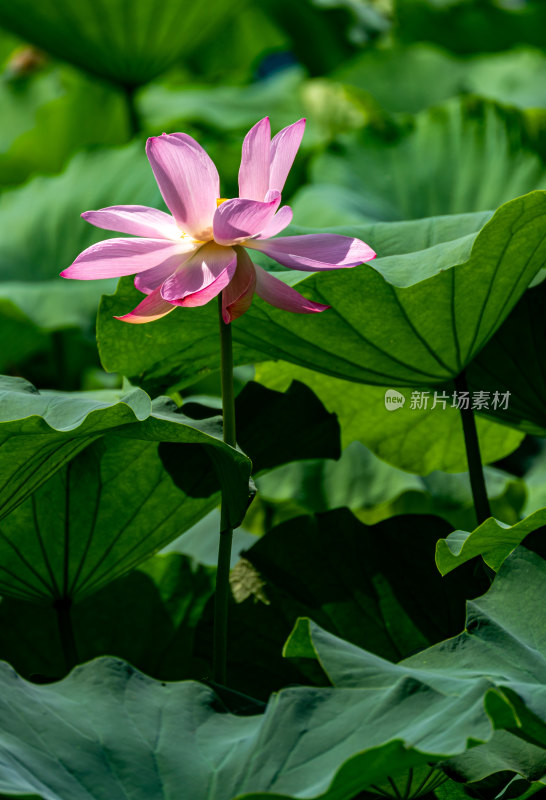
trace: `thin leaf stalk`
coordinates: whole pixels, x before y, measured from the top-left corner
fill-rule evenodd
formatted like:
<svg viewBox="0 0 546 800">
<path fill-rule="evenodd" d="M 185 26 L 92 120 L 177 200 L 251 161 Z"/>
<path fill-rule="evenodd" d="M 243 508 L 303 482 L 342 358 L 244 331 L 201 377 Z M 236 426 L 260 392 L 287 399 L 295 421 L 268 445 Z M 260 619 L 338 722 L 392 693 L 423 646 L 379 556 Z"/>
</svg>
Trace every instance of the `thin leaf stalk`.
<svg viewBox="0 0 546 800">
<path fill-rule="evenodd" d="M 461 406 L 460 408 L 471 487 L 475 511 L 478 525 L 480 525 L 491 516 L 490 506 L 485 481 L 474 412 L 469 402 L 467 409 Z M 456 392 L 468 392 L 468 386 L 464 369 L 454 380 Z"/>
<path fill-rule="evenodd" d="M 56 612 L 61 646 L 64 658 L 66 672 L 71 671 L 78 663 L 78 656 L 72 623 L 71 612 L 72 603 L 70 598 L 64 597 L 55 601 L 54 608 Z"/>
</svg>

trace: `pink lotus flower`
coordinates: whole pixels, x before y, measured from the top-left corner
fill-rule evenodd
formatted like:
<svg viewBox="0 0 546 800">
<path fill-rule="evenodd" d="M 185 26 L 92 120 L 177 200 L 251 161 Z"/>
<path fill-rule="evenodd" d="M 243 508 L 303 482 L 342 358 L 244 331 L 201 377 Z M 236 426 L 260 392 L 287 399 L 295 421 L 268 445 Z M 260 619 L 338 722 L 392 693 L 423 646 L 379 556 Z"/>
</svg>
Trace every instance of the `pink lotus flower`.
<svg viewBox="0 0 546 800">
<path fill-rule="evenodd" d="M 255 294 L 276 307 L 299 313 L 321 312 L 329 306 L 308 300 L 292 288 L 252 262 L 247 250 L 261 251 L 281 264 L 296 270 L 311 271 L 356 266 L 375 257 L 374 251 L 359 239 L 331 234 L 315 234 L 273 238 L 291 222 L 292 212 L 289 206 L 279 208 L 282 190 L 302 139 L 305 123 L 304 118 L 282 130 L 271 140 L 269 118 L 264 118 L 253 127 L 244 139 L 239 174 L 240 198 L 221 199 L 217 169 L 205 150 L 190 136 L 182 133 L 166 134 L 148 139 L 146 151 L 161 193 L 172 215 L 144 206 L 115 206 L 83 213 L 82 217 L 99 228 L 132 234 L 135 238 L 113 238 L 95 244 L 83 251 L 60 276 L 83 280 L 135 275 L 135 286 L 147 296 L 133 311 L 119 318 L 127 322 L 142 323 L 159 319 L 177 306 L 190 307 L 203 305 L 222 292 L 223 318 L 227 324 L 247 311 Z"/>
</svg>

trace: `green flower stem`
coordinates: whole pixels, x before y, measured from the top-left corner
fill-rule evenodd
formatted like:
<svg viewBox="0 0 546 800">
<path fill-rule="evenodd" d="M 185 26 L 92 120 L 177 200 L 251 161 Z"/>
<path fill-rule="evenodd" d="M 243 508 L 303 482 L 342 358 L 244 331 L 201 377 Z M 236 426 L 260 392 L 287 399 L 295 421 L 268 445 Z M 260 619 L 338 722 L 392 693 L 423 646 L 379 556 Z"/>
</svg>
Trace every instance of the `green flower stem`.
<svg viewBox="0 0 546 800">
<path fill-rule="evenodd" d="M 486 487 L 481 457 L 474 413 L 470 405 L 467 409 L 460 408 L 471 486 L 478 526 L 491 516 L 491 512 Z M 454 382 L 457 392 L 468 392 L 466 375 L 463 370 Z"/>
<path fill-rule="evenodd" d="M 214 616 L 213 669 L 213 680 L 219 684 L 226 685 L 227 643 L 228 614 L 230 585 L 229 579 L 233 530 L 227 525 L 225 497 L 222 497 L 222 504 L 220 534 L 215 595 Z M 219 305 L 220 346 L 221 352 L 221 376 L 223 419 L 223 439 L 229 446 L 236 447 L 236 430 L 233 379 L 233 358 L 231 325 L 224 322 L 222 315 L 222 295 L 218 295 Z"/>
<path fill-rule="evenodd" d="M 57 616 L 59 632 L 66 670 L 69 671 L 78 664 L 78 657 L 72 624 L 71 615 L 71 601 L 66 598 L 62 598 L 53 603 Z"/>
</svg>

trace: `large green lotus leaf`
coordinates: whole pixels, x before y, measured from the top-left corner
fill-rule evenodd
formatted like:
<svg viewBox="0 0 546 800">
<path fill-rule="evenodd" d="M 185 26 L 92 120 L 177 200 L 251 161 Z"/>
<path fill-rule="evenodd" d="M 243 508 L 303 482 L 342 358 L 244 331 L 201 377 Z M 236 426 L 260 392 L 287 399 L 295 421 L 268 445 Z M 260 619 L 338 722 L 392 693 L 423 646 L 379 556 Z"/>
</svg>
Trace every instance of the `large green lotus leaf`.
<svg viewBox="0 0 546 800">
<path fill-rule="evenodd" d="M 364 51 L 334 73 L 332 77 L 344 83 L 353 85 L 368 92 L 385 109 L 391 112 L 405 112 L 414 113 L 438 104 L 456 95 L 470 91 L 481 97 L 521 109 L 546 108 L 546 59 L 542 50 L 528 48 L 458 59 L 448 52 L 430 45 L 419 43 L 410 45 Z"/>
<path fill-rule="evenodd" d="M 147 418 L 151 412 L 151 400 L 141 389 L 134 389 L 125 394 L 112 393 L 107 399 L 84 395 L 59 395 L 38 392 L 33 386 L 22 379 L 3 376 L 0 380 L 0 392 L 2 413 L 0 423 L 0 471 L 3 477 L 0 492 L 0 509 L 3 516 L 12 510 L 57 470 L 98 437 L 106 432 Z"/>
<path fill-rule="evenodd" d="M 509 316 L 471 366 L 468 372 L 468 381 L 472 390 L 481 390 L 489 393 L 487 405 L 480 412 L 522 431 L 542 437 L 546 435 L 546 374 L 542 354 L 546 345 L 543 317 L 544 303 L 546 299 L 546 283 L 543 282 L 525 293 Z M 496 391 L 500 398 L 507 397 L 508 402 L 492 403 Z"/>
<path fill-rule="evenodd" d="M 436 469 L 446 472 L 462 472 L 467 470 L 467 459 L 459 411 L 446 401 L 445 408 L 439 401 L 434 409 L 434 391 L 430 392 L 426 408 L 411 407 L 412 389 L 390 386 L 405 397 L 405 404 L 394 411 L 387 409 L 385 403 L 385 387 L 368 386 L 343 380 L 286 362 L 265 362 L 258 365 L 256 375 L 258 381 L 273 389 L 284 390 L 292 380 L 298 380 L 309 386 L 331 412 L 336 413 L 341 426 L 343 446 L 356 440 L 362 443 L 383 460 L 401 469 L 425 476 Z M 485 464 L 499 460 L 517 448 L 523 437 L 521 433 L 478 416 L 477 423 L 482 459 Z M 438 397 L 444 392 L 452 395 L 453 386 L 437 389 Z"/>
<path fill-rule="evenodd" d="M 376 243 L 381 257 L 405 254 L 424 250 L 435 245 L 455 240 L 478 232 L 492 217 L 493 211 L 472 212 L 460 214 L 433 216 L 421 219 L 390 222 L 366 220 L 365 205 L 366 199 L 344 187 L 328 185 L 318 201 L 315 192 L 319 185 L 310 184 L 299 191 L 292 206 L 297 209 L 298 227 L 289 227 L 286 234 L 296 233 L 313 233 L 315 228 L 323 228 L 328 232 L 365 237 Z M 305 197 L 305 202 L 299 202 L 299 198 Z"/>
<path fill-rule="evenodd" d="M 190 527 L 218 502 L 218 493 L 204 497 L 193 497 L 176 488 L 159 458 L 157 443 L 107 436 L 92 444 L 52 477 L 28 499 L 3 520 L 0 526 L 0 593 L 48 605 L 60 600 L 74 601 L 92 593 L 117 577 L 126 573 Z M 184 458 L 184 450 L 180 448 L 180 458 Z"/>
<path fill-rule="evenodd" d="M 193 667 L 193 639 L 195 627 L 207 600 L 214 588 L 214 569 L 196 564 L 192 559 L 176 554 L 148 559 L 128 575 L 113 581 L 88 598 L 84 598 L 71 609 L 71 617 L 77 653 L 81 662 L 106 654 L 124 658 L 150 676 L 163 680 L 183 679 L 199 674 Z M 24 677 L 46 676 L 58 678 L 67 674 L 59 633 L 57 616 L 52 607 L 23 601 L 5 596 L 0 604 L 0 658 L 7 661 Z"/>
<path fill-rule="evenodd" d="M 74 151 L 87 145 L 123 144 L 129 137 L 128 115 L 125 98 L 121 92 L 106 84 L 88 79 L 71 68 L 55 66 L 30 75 L 3 79 L 0 85 L 0 113 L 3 123 L 0 139 L 0 183 L 4 186 L 19 183 L 34 173 L 57 173 Z"/>
<path fill-rule="evenodd" d="M 136 377 L 153 392 L 170 387 L 177 383 L 184 385 L 195 381 L 195 377 L 219 368 L 216 314 L 211 304 L 205 307 L 193 309 L 191 316 L 177 311 L 149 326 L 126 326 L 113 319 L 114 307 L 123 303 L 123 307 L 140 302 L 141 295 L 134 288 L 132 278 L 120 280 L 115 297 L 104 297 L 101 304 L 98 322 L 98 342 L 105 369 Z M 357 235 L 368 241 L 373 241 L 377 249 L 386 256 L 418 251 L 476 233 L 490 218 L 490 212 L 395 223 L 374 223 L 346 228 L 337 228 L 336 233 Z M 262 356 L 256 346 L 244 346 L 236 340 L 234 356 L 237 363 L 260 360 Z M 189 345 L 192 352 L 191 365 L 183 356 Z M 181 330 L 185 345 L 180 347 Z"/>
<path fill-rule="evenodd" d="M 487 680 L 475 681 L 465 695 L 449 696 L 413 678 L 402 678 L 393 689 L 322 689 L 298 687 L 286 689 L 273 697 L 262 715 L 238 717 L 227 712 L 211 689 L 195 682 L 162 683 L 149 678 L 121 660 L 100 659 L 79 667 L 61 682 L 47 686 L 34 685 L 21 679 L 6 663 L 0 666 L 0 791 L 4 797 L 49 800 L 131 797 L 135 800 L 166 800 L 184 791 L 194 800 L 290 800 L 301 798 L 328 800 L 351 800 L 363 789 L 386 780 L 395 772 L 463 753 L 470 745 L 490 739 L 493 727 L 483 708 L 483 696 L 493 684 Z M 438 725 L 438 719 L 449 720 L 449 725 Z"/>
<path fill-rule="evenodd" d="M 372 526 L 363 525 L 345 508 L 321 514 L 309 515 L 287 521 L 265 534 L 248 550 L 241 553 L 242 561 L 233 569 L 231 581 L 234 597 L 231 602 L 228 660 L 228 686 L 260 698 L 288 683 L 301 682 L 302 678 L 291 664 L 281 659 L 282 646 L 299 616 L 311 616 L 315 621 L 337 635 L 382 656 L 396 660 L 459 631 L 464 623 L 464 603 L 469 591 L 480 592 L 488 585 L 485 574 L 473 574 L 473 565 L 468 565 L 464 575 L 455 572 L 446 580 L 438 574 L 434 561 L 435 542 L 452 526 L 437 517 L 414 514 L 395 517 Z M 210 602 L 199 625 L 198 652 L 204 659 L 211 656 L 212 606 Z M 254 668 L 259 659 L 260 671 Z"/>
<path fill-rule="evenodd" d="M 131 381 L 146 387 L 152 395 L 171 388 L 181 388 L 219 369 L 220 364 L 217 302 L 193 309 L 190 314 L 180 314 L 177 309 L 164 318 L 150 325 L 130 326 L 115 320 L 116 308 L 133 308 L 143 297 L 134 287 L 132 278 L 120 279 L 115 295 L 106 295 L 101 298 L 97 320 L 97 340 L 101 361 L 106 371 L 132 376 Z M 259 360 L 264 357 L 257 346 L 240 346 L 235 335 L 234 364 L 243 364 Z"/>
<path fill-rule="evenodd" d="M 546 782 L 544 778 L 545 760 L 544 748 L 535 746 L 506 731 L 495 731 L 491 740 L 468 751 L 461 756 L 449 760 L 442 765 L 448 775 L 455 775 L 459 780 L 463 778 L 471 796 L 486 797 L 519 797 L 524 800 L 544 788 Z M 440 800 L 457 800 L 457 794 L 452 799 L 448 792 L 446 795 L 435 793 Z M 526 779 L 518 774 L 524 764 Z M 447 786 L 458 786 L 462 788 L 462 784 L 450 782 Z M 460 796 L 462 800 L 470 795 L 463 792 Z"/>
<path fill-rule="evenodd" d="M 442 575 L 446 575 L 457 567 L 480 555 L 487 565 L 496 572 L 509 555 L 524 539 L 527 535 L 542 528 L 546 525 L 546 509 L 540 509 L 513 525 L 509 526 L 491 517 L 471 532 L 460 530 L 455 531 L 446 538 L 438 540 L 436 548 L 436 561 L 438 568 Z"/>
<path fill-rule="evenodd" d="M 385 257 L 354 269 L 326 271 L 309 275 L 297 285 L 309 298 L 332 306 L 331 310 L 312 316 L 291 314 L 255 300 L 250 310 L 232 326 L 238 361 L 280 358 L 348 380 L 381 385 L 427 385 L 441 383 L 459 374 L 497 330 L 546 260 L 546 245 L 543 229 L 546 212 L 546 193 L 535 192 L 501 206 L 479 233 L 439 243 L 424 250 Z M 150 388 L 187 382 L 197 373 L 219 367 L 214 304 L 189 311 L 180 309 L 149 326 L 129 330 L 112 317 L 129 311 L 142 297 L 129 280 L 121 280 L 116 295 L 104 298 L 100 307 L 97 336 L 104 368 L 127 375 Z M 353 228 L 381 253 L 381 234 L 389 240 L 389 226 L 384 226 L 376 237 L 368 237 L 369 227 Z M 184 361 L 182 354 L 191 350 L 193 359 Z"/>
<path fill-rule="evenodd" d="M 242 522 L 248 504 L 250 463 L 248 457 L 220 442 L 221 418 L 192 419 L 175 410 L 173 402 L 162 399 L 153 402 L 151 414 L 141 422 L 111 431 L 80 453 L 4 520 L 0 529 L 0 593 L 47 604 L 60 599 L 78 600 L 128 571 L 186 531 L 217 505 L 221 486 L 226 490 L 228 518 L 234 528 Z M 257 472 L 303 456 L 339 456 L 339 428 L 335 416 L 326 412 L 311 390 L 296 382 L 284 395 L 251 382 L 240 392 L 236 404 L 240 443 L 251 456 Z M 269 424 L 268 435 L 260 435 L 260 427 Z M 291 421 L 275 423 L 288 415 Z"/>
<path fill-rule="evenodd" d="M 500 688 L 513 688 L 540 716 L 544 714 L 544 692 L 538 691 L 533 699 L 532 687 L 544 673 L 544 649 L 546 645 L 541 587 L 546 571 L 546 561 L 527 548 L 519 548 L 504 561 L 486 595 L 468 601 L 465 630 L 455 637 L 393 664 L 334 636 L 309 619 L 300 619 L 285 647 L 285 656 L 290 658 L 303 656 L 317 659 L 333 684 L 339 687 L 361 687 L 370 683 L 377 686 L 393 685 L 401 675 L 422 679 L 437 690 L 457 694 L 464 690 L 476 679 L 482 679 L 485 675 Z"/>
<path fill-rule="evenodd" d="M 390 48 L 372 48 L 365 50 L 343 65 L 332 74 L 333 78 L 343 83 L 355 86 L 369 93 L 380 106 L 390 112 L 405 112 L 414 113 L 440 103 L 460 93 L 464 73 L 462 63 L 448 52 L 438 48 L 422 44 L 414 44 L 406 46 L 394 46 Z"/>
<path fill-rule="evenodd" d="M 475 211 L 496 208 L 502 203 L 532 190 L 546 187 L 546 172 L 538 155 L 527 145 L 522 130 L 522 119 L 519 113 L 476 98 L 452 99 L 444 105 L 420 113 L 401 122 L 395 132 L 366 128 L 345 137 L 332 152 L 327 151 L 314 158 L 311 167 L 312 182 L 319 185 L 340 185 L 360 196 L 360 204 L 371 219 L 399 220 Z M 297 223 L 301 201 L 296 200 L 294 206 Z"/>
<path fill-rule="evenodd" d="M 203 497 L 221 489 L 225 504 L 225 523 L 227 527 L 235 528 L 241 523 L 254 492 L 250 479 L 252 464 L 249 458 L 237 448 L 230 447 L 222 441 L 223 429 L 222 420 L 220 416 L 202 420 L 194 420 L 184 416 L 170 398 L 162 397 L 153 401 L 151 414 L 143 423 L 119 430 L 119 436 L 151 441 L 160 443 L 160 457 L 162 447 L 171 444 L 187 446 L 184 453 L 189 461 L 195 457 L 198 468 L 194 473 L 186 470 L 187 480 L 183 487 L 184 491 L 191 496 Z M 199 450 L 206 452 L 209 459 L 205 464 L 203 459 L 199 457 Z M 205 490 L 201 490 L 198 485 L 204 481 Z M 211 472 L 215 475 L 215 481 L 210 481 Z"/>
<path fill-rule="evenodd" d="M 377 225 L 396 224 L 383 221 L 396 219 L 399 213 L 394 210 L 390 197 L 386 195 L 382 197 L 342 185 L 323 183 L 307 183 L 300 187 L 291 201 L 296 222 L 302 227 L 332 229 L 343 226 L 348 230 L 358 228 L 365 222 L 370 226 L 374 220 L 380 220 Z M 482 211 L 465 214 L 458 214 L 427 217 L 419 220 L 397 221 L 398 226 L 406 224 L 407 248 L 397 252 L 408 252 L 417 248 L 413 245 L 415 233 L 422 226 L 428 223 L 431 230 L 447 231 L 451 221 L 452 234 L 449 238 L 454 239 L 476 231 L 477 220 L 481 218 L 484 225 L 493 212 Z M 423 249 L 432 245 L 437 239 L 435 235 L 432 241 L 423 240 Z M 402 234 L 403 227 L 393 229 Z M 448 241 L 443 235 L 440 241 Z M 455 226 L 460 226 L 457 231 Z M 390 255 L 389 251 L 384 255 Z"/>
<path fill-rule="evenodd" d="M 309 277 L 300 283 L 308 295 L 331 306 L 332 311 L 306 319 L 257 303 L 234 329 L 235 338 L 254 346 L 258 345 L 271 355 L 352 380 L 383 385 L 391 383 L 430 385 L 456 376 L 482 348 L 495 332 L 544 263 L 546 252 L 543 224 L 546 214 L 546 193 L 536 192 L 510 202 L 501 207 L 479 233 L 436 245 L 423 251 L 382 258 L 375 263 L 351 270 L 323 272 Z M 342 355 L 339 344 L 342 340 L 344 344 Z"/>
<path fill-rule="evenodd" d="M 334 636 L 309 620 L 300 620 L 285 648 L 285 655 L 298 658 L 315 658 L 336 687 L 375 687 L 376 691 L 394 691 L 401 679 L 421 681 L 446 696 L 465 696 L 472 688 L 481 693 L 484 706 L 496 729 L 503 729 L 534 746 L 533 757 L 540 746 L 543 755 L 539 774 L 528 775 L 529 768 L 536 769 L 536 760 L 527 758 L 527 749 L 520 746 L 506 767 L 534 780 L 541 777 L 546 771 L 546 693 L 544 689 L 546 670 L 546 645 L 542 591 L 546 570 L 546 562 L 531 551 L 521 548 L 506 559 L 489 591 L 483 596 L 468 602 L 465 630 L 458 636 L 436 645 L 397 664 L 391 663 Z"/>
<path fill-rule="evenodd" d="M 129 87 L 136 86 L 150 80 L 181 58 L 187 56 L 198 48 L 225 16 L 235 11 L 234 5 L 221 0 L 211 0 L 204 15 L 202 5 L 194 0 L 165 0 L 110 0 L 106 5 L 98 7 L 94 0 L 82 0 L 76 3 L 71 0 L 45 0 L 38 5 L 30 0 L 23 0 L 12 6 L 3 4 L 0 10 L 0 24 L 24 39 L 63 59 L 111 81 Z"/>
<path fill-rule="evenodd" d="M 505 53 L 477 56 L 470 59 L 466 76 L 466 87 L 477 94 L 490 98 L 506 105 L 524 109 L 546 108 L 546 93 L 545 89 L 546 73 L 546 59 L 543 49 L 510 49 Z"/>
<path fill-rule="evenodd" d="M 335 184 L 319 183 L 306 183 L 297 190 L 291 203 L 295 219 L 299 225 L 304 226 L 322 228 L 331 230 L 340 226 L 350 226 L 356 228 L 363 222 L 376 219 L 387 220 L 397 216 L 388 197 L 382 198 L 375 196 L 370 196 L 345 186 Z"/>
<path fill-rule="evenodd" d="M 221 419 L 194 421 L 175 412 L 173 403 L 165 398 L 157 399 L 152 407 L 150 399 L 142 390 L 135 389 L 120 399 L 116 392 L 93 394 L 56 394 L 52 392 L 40 392 L 22 379 L 5 377 L 1 381 L 2 415 L 0 422 L 0 465 L 3 481 L 0 493 L 0 508 L 4 517 L 59 469 L 100 436 L 115 431 L 118 436 L 154 442 L 177 442 L 181 444 L 204 446 L 211 457 L 223 483 L 230 491 L 230 513 L 236 525 L 244 514 L 248 496 L 249 461 L 243 454 L 221 442 Z"/>
<path fill-rule="evenodd" d="M 460 54 L 472 54 L 478 52 L 507 50 L 520 42 L 543 47 L 543 32 L 546 25 L 546 9 L 541 0 L 527 0 L 523 4 L 482 0 L 470 3 L 463 0 L 396 0 L 397 38 L 403 41 L 432 41 Z"/>
</svg>

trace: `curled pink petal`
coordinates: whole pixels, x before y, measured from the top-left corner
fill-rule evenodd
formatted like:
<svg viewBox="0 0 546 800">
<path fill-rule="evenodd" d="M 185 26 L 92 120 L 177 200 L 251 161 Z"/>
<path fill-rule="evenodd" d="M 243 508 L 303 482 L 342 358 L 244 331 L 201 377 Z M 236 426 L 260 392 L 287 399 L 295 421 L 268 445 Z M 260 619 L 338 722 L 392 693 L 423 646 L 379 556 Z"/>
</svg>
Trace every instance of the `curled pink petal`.
<svg viewBox="0 0 546 800">
<path fill-rule="evenodd" d="M 256 282 L 255 293 L 269 304 L 287 311 L 298 313 L 310 313 L 321 312 L 328 309 L 330 306 L 315 302 L 307 299 L 294 289 L 272 275 L 257 265 L 254 265 L 256 276 Z"/>
<path fill-rule="evenodd" d="M 276 191 L 268 202 L 262 202 L 254 200 L 240 199 L 234 199 L 226 201 L 219 206 L 214 217 L 213 225 L 214 239 L 218 244 L 227 245 L 233 245 L 245 241 L 249 238 L 258 234 L 267 226 L 274 216 L 280 203 L 280 194 Z"/>
<path fill-rule="evenodd" d="M 81 214 L 82 218 L 91 224 L 99 228 L 143 237 L 171 239 L 176 240 L 181 238 L 181 232 L 170 215 L 158 210 L 144 206 L 133 205 L 115 206 L 97 210 L 88 211 Z"/>
<path fill-rule="evenodd" d="M 159 288 L 150 294 L 132 311 L 125 315 L 114 318 L 127 322 L 138 324 L 150 322 L 154 321 L 164 316 L 174 310 L 175 306 L 166 301 L 161 297 Z"/>
<path fill-rule="evenodd" d="M 239 194 L 240 198 L 263 201 L 269 188 L 270 176 L 270 159 L 271 133 L 269 117 L 265 117 L 253 126 L 246 136 L 243 142 L 241 161 L 238 178 L 239 182 Z"/>
<path fill-rule="evenodd" d="M 138 273 L 161 265 L 168 260 L 172 263 L 178 259 L 182 262 L 187 255 L 188 249 L 193 250 L 195 245 L 185 244 L 180 240 L 176 243 L 170 240 L 160 239 L 126 238 L 113 238 L 95 244 L 83 251 L 67 269 L 60 273 L 62 277 L 81 280 L 88 280 L 124 276 Z"/>
<path fill-rule="evenodd" d="M 224 247 L 214 243 L 207 243 L 179 267 L 177 271 L 165 280 L 161 287 L 161 296 L 166 300 L 177 305 L 202 305 L 221 291 L 229 282 L 235 273 L 237 257 L 235 251 L 229 247 Z"/>
<path fill-rule="evenodd" d="M 189 259 L 193 252 L 197 250 L 200 245 L 195 245 L 194 249 L 190 251 L 183 257 L 177 256 L 166 260 L 163 264 L 140 273 L 135 276 L 134 284 L 137 289 L 145 294 L 149 294 L 163 284 L 183 263 Z"/>
<path fill-rule="evenodd" d="M 246 246 L 263 252 L 279 263 L 291 268 L 306 271 L 353 267 L 373 259 L 376 254 L 370 247 L 359 239 L 335 234 L 308 234 L 289 237 L 280 237 L 272 239 L 247 241 Z"/>
<path fill-rule="evenodd" d="M 275 236 L 287 227 L 292 220 L 293 214 L 292 210 L 290 206 L 282 206 L 276 213 L 257 238 L 260 239 L 266 239 Z"/>
<path fill-rule="evenodd" d="M 289 172 L 291 168 L 300 145 L 304 132 L 306 121 L 305 119 L 302 119 L 278 132 L 271 142 L 271 157 L 269 189 L 282 192 Z"/>
<path fill-rule="evenodd" d="M 210 239 L 210 231 L 219 193 L 219 177 L 215 165 L 202 147 L 191 137 L 185 134 L 179 133 L 148 138 L 146 151 L 155 176 L 163 197 L 181 230 L 200 240 Z"/>
<path fill-rule="evenodd" d="M 275 190 L 271 190 L 269 189 L 266 194 L 263 200 L 265 203 L 269 203 L 277 199 L 281 200 L 280 199 L 280 195 L 281 193 Z"/>
<path fill-rule="evenodd" d="M 217 279 L 207 286 L 200 290 L 192 294 L 187 295 L 181 300 L 176 302 L 176 305 L 187 307 L 196 307 L 204 305 L 219 295 L 225 287 L 229 284 L 230 278 L 228 272 L 224 271 Z"/>
<path fill-rule="evenodd" d="M 242 248 L 237 248 L 237 265 L 235 273 L 232 279 L 222 293 L 222 315 L 225 323 L 228 324 L 239 317 L 246 312 L 251 305 L 256 284 L 256 275 L 255 268 L 246 251 Z"/>
</svg>

